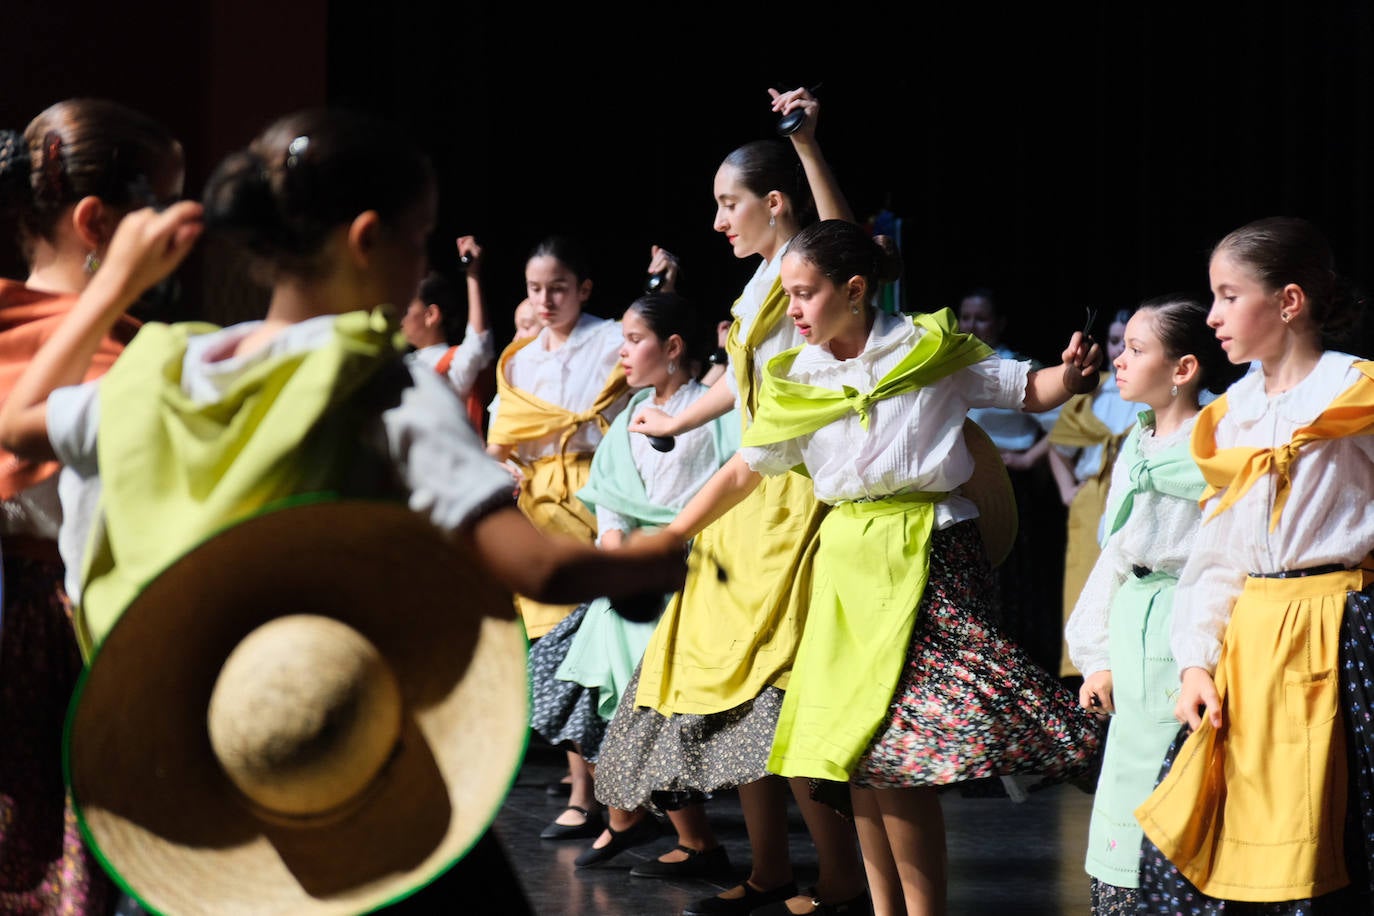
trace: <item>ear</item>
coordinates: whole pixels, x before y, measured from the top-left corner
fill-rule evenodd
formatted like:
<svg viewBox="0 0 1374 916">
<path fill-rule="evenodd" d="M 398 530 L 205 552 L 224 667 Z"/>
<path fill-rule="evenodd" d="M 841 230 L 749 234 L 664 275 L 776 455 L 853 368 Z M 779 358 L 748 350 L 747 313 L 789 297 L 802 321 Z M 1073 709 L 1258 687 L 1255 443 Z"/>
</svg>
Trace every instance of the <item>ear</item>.
<svg viewBox="0 0 1374 916">
<path fill-rule="evenodd" d="M 439 325 L 442 321 L 442 314 L 441 309 L 435 304 L 431 303 L 424 306 L 423 323 L 428 328 L 432 328 Z"/>
<path fill-rule="evenodd" d="M 1178 359 L 1172 377 L 1172 383 L 1180 387 L 1184 387 L 1196 378 L 1200 369 L 1200 364 L 1196 357 L 1190 353 Z"/>
<path fill-rule="evenodd" d="M 1289 283 L 1278 292 L 1281 315 L 1287 315 L 1290 323 L 1294 320 L 1305 315 L 1307 303 L 1305 291 L 1297 284 Z"/>
<path fill-rule="evenodd" d="M 780 192 L 775 190 L 769 192 L 766 198 L 767 205 L 772 218 L 780 218 L 784 215 L 784 211 L 786 204 L 786 197 Z"/>
<path fill-rule="evenodd" d="M 579 302 L 585 302 L 590 298 L 594 282 L 590 279 L 583 279 L 578 286 Z"/>
<path fill-rule="evenodd" d="M 73 227 L 82 244 L 88 249 L 93 251 L 104 247 L 110 239 L 113 229 L 107 225 L 109 210 L 98 197 L 91 195 L 83 198 L 77 202 L 73 209 L 71 219 Z"/>
<path fill-rule="evenodd" d="M 361 213 L 349 224 L 346 240 L 349 257 L 359 267 L 369 267 L 379 242 L 382 229 L 380 215 L 374 210 L 369 210 Z"/>
<path fill-rule="evenodd" d="M 862 275 L 854 275 L 847 282 L 845 286 L 845 293 L 848 300 L 852 303 L 863 303 L 867 288 L 867 281 Z"/>
<path fill-rule="evenodd" d="M 664 354 L 669 360 L 681 363 L 685 350 L 685 343 L 681 336 L 677 334 L 672 334 L 664 344 Z"/>
</svg>

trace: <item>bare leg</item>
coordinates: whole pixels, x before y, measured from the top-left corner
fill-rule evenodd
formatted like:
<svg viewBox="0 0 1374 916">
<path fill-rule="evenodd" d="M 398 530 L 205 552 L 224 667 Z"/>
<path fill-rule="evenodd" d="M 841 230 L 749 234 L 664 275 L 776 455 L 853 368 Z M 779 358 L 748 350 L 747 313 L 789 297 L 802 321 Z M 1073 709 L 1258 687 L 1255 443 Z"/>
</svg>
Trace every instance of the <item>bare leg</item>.
<svg viewBox="0 0 1374 916">
<path fill-rule="evenodd" d="M 947 901 L 947 856 L 945 830 L 942 808 L 936 789 L 929 787 L 874 790 L 886 834 L 901 880 L 907 916 L 945 916 Z"/>
<path fill-rule="evenodd" d="M 748 884 L 758 891 L 772 890 L 793 880 L 788 841 L 788 830 L 785 789 L 781 778 L 768 776 L 756 781 L 740 786 L 738 792 L 750 844 L 752 860 Z M 745 896 L 743 886 L 735 886 L 717 896 L 727 899 L 734 899 Z"/>
<path fill-rule="evenodd" d="M 577 750 L 569 750 L 567 754 L 570 773 L 572 777 L 572 787 L 567 805 L 583 808 L 589 812 L 594 813 L 601 807 L 594 797 L 594 780 L 592 767 Z M 584 818 L 579 812 L 566 809 L 558 817 L 555 822 L 562 825 L 573 826 L 583 823 Z"/>
<path fill-rule="evenodd" d="M 904 916 L 906 911 L 898 869 L 883 823 L 875 790 L 851 786 L 851 795 L 855 816 L 856 826 L 875 916 Z"/>
<path fill-rule="evenodd" d="M 619 833 L 623 833 L 650 816 L 645 809 L 639 808 L 631 811 L 611 806 L 607 806 L 609 830 L 603 830 L 593 843 L 593 848 L 602 849 L 612 841 L 611 829 Z"/>
<path fill-rule="evenodd" d="M 696 803 L 666 813 L 676 832 L 679 845 L 698 852 L 705 852 L 720 846 L 708 819 L 704 804 Z M 685 861 L 690 855 L 675 847 L 658 856 L 658 861 L 666 863 L 675 863 Z"/>
<path fill-rule="evenodd" d="M 797 804 L 817 852 L 818 878 L 815 890 L 816 896 L 824 902 L 835 903 L 853 899 L 864 891 L 866 882 L 863 863 L 860 857 L 855 826 L 832 807 L 811 797 L 811 779 L 803 777 L 794 777 L 789 780 Z M 810 912 L 810 902 L 808 898 L 802 912 Z"/>
</svg>

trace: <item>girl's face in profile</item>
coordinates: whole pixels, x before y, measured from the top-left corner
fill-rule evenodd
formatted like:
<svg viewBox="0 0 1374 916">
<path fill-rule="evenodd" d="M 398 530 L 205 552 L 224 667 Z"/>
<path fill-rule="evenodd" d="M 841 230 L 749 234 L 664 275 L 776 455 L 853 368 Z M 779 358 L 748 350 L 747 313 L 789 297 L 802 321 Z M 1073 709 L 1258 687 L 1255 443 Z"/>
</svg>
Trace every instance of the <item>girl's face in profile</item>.
<svg viewBox="0 0 1374 916">
<path fill-rule="evenodd" d="M 1153 310 L 1142 308 L 1133 314 L 1125 326 L 1121 351 L 1112 361 L 1121 398 L 1128 402 L 1147 405 L 1156 409 L 1166 406 L 1174 396 L 1170 393 L 1178 361 L 1168 357 L 1163 344 L 1156 332 Z"/>
<path fill-rule="evenodd" d="M 716 174 L 713 188 L 717 207 L 713 228 L 725 235 L 736 257 L 742 259 L 763 252 L 776 239 L 768 223 L 770 216 L 767 200 L 756 195 L 738 180 L 738 169 L 730 165 L 722 165 Z"/>
<path fill-rule="evenodd" d="M 631 308 L 624 313 L 621 322 L 624 340 L 618 355 L 628 383 L 632 388 L 659 387 L 667 383 L 669 358 L 664 344 L 644 319 L 635 309 Z"/>
</svg>

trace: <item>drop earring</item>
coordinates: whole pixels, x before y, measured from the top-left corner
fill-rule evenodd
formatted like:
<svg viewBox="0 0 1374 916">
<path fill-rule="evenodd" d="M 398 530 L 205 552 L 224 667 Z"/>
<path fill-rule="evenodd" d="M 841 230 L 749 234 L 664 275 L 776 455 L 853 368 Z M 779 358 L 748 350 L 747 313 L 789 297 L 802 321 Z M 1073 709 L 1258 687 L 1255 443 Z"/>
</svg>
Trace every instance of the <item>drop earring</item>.
<svg viewBox="0 0 1374 916">
<path fill-rule="evenodd" d="M 669 375 L 675 375 L 677 371 L 677 366 L 676 361 L 670 360 L 667 364 L 667 371 Z"/>
<path fill-rule="evenodd" d="M 1171 398 L 1178 396 L 1178 387 L 1176 384 L 1171 386 L 1170 392 Z"/>
<path fill-rule="evenodd" d="M 769 226 L 770 228 L 775 226 L 775 217 L 770 214 L 769 221 Z"/>
<path fill-rule="evenodd" d="M 851 306 L 851 311 L 854 316 L 860 314 L 860 308 L 858 304 L 856 304 Z"/>
<path fill-rule="evenodd" d="M 83 269 L 87 275 L 92 275 L 100 268 L 101 260 L 93 250 L 87 254 L 83 263 Z"/>
<path fill-rule="evenodd" d="M 1288 323 L 1291 318 L 1291 314 L 1284 311 L 1281 315 L 1281 319 L 1284 323 Z"/>
</svg>

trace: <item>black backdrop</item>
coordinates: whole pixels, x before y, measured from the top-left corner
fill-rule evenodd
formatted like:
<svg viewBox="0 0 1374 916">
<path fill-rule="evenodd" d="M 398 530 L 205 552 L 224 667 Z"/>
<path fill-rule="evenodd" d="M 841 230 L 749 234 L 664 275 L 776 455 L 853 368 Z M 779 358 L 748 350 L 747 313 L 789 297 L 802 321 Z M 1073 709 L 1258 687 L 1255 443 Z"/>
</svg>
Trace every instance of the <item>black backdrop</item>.
<svg viewBox="0 0 1374 916">
<path fill-rule="evenodd" d="M 387 5 L 331 6 L 328 61 L 331 99 L 389 110 L 422 136 L 440 164 L 443 202 L 435 262 L 448 267 L 452 236 L 473 231 L 491 255 L 487 286 L 499 332 L 508 334 L 509 310 L 523 294 L 521 264 L 530 246 L 548 232 L 569 231 L 592 239 L 598 252 L 597 288 L 588 310 L 616 316 L 637 292 L 652 243 L 664 244 L 684 258 L 684 290 L 710 311 L 723 314 L 757 261 L 738 262 L 712 227 L 714 169 L 731 147 L 771 132 L 767 86 L 815 85 L 822 104 L 818 136 L 860 218 L 886 209 L 903 219 L 904 303 L 912 309 L 954 305 L 970 285 L 991 285 L 1013 313 L 1008 338 L 1041 357 L 1053 358 L 1087 304 L 1105 314 L 1153 294 L 1183 289 L 1206 293 L 1206 252 L 1224 232 L 1254 218 L 1281 213 L 1306 216 L 1328 232 L 1342 269 L 1361 285 L 1374 278 L 1371 166 L 1374 161 L 1374 12 L 1368 3 L 963 5 L 834 3 L 802 9 L 779 4 L 630 9 L 619 14 L 482 2 L 406 17 Z"/>
</svg>

